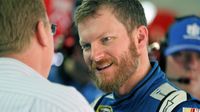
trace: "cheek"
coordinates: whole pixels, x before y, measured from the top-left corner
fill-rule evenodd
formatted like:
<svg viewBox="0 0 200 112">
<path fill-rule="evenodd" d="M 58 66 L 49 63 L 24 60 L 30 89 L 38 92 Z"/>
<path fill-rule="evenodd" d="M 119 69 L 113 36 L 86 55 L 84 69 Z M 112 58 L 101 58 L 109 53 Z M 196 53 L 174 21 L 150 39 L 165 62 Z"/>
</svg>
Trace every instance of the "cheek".
<svg viewBox="0 0 200 112">
<path fill-rule="evenodd" d="M 83 53 L 83 58 L 85 62 L 89 67 L 90 63 L 89 55 L 85 53 Z"/>
<path fill-rule="evenodd" d="M 168 57 L 167 60 L 167 67 L 166 71 L 168 75 L 172 75 L 174 78 L 174 75 L 181 77 L 181 76 L 185 76 L 186 74 L 185 69 L 182 67 L 171 58 L 173 57 Z"/>
<path fill-rule="evenodd" d="M 129 50 L 131 44 L 129 39 L 125 39 L 123 40 L 119 40 L 121 41 L 117 42 L 121 44 L 116 44 L 111 47 L 108 52 L 110 53 L 108 54 L 114 55 L 112 56 L 117 57 L 122 55 L 126 52 L 129 52 L 130 48 Z"/>
<path fill-rule="evenodd" d="M 54 50 L 55 45 L 54 47 L 54 41 L 52 37 L 51 44 L 50 43 L 52 57 L 53 59 L 54 52 L 55 48 Z"/>
</svg>

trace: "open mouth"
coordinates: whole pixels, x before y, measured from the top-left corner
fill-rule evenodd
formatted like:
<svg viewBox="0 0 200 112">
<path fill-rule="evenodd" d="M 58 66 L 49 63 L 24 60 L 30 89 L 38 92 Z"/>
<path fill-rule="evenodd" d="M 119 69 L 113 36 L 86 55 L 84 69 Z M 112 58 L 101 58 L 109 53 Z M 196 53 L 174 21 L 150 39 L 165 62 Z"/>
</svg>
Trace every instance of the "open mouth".
<svg viewBox="0 0 200 112">
<path fill-rule="evenodd" d="M 106 69 L 110 67 L 110 65 L 111 67 L 113 63 L 108 63 L 110 64 L 105 64 L 97 66 L 96 69 L 96 70 L 101 71 Z"/>
</svg>

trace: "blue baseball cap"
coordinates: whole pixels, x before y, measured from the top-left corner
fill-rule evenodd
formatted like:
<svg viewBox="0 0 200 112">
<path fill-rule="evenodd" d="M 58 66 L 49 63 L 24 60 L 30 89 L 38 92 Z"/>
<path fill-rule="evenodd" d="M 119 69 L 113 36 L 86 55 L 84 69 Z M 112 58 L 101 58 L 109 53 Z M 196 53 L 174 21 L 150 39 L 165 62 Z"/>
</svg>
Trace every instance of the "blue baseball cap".
<svg viewBox="0 0 200 112">
<path fill-rule="evenodd" d="M 168 34 L 168 38 L 167 42 L 168 46 L 165 51 L 165 56 L 171 55 L 172 54 L 176 52 L 183 51 L 195 51 L 200 52 L 200 18 L 196 16 L 189 16 L 175 22 L 170 28 Z"/>
</svg>

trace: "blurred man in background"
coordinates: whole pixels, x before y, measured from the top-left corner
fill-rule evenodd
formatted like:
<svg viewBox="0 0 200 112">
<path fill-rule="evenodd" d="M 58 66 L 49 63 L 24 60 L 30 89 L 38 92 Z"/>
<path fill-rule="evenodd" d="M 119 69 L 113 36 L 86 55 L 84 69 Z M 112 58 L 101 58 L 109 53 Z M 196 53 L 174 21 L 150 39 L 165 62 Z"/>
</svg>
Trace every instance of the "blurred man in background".
<svg viewBox="0 0 200 112">
<path fill-rule="evenodd" d="M 50 83 L 47 79 L 52 61 L 54 50 L 53 39 L 53 35 L 51 35 L 55 33 L 55 25 L 50 24 L 49 20 L 47 16 L 43 0 L 0 0 L 0 63 L 0 106 L 1 112 L 67 112 L 93 112 L 93 111 L 82 95 L 79 94 L 74 88 L 70 87 L 66 87 L 56 84 Z"/>
<path fill-rule="evenodd" d="M 165 55 L 167 56 L 166 71 L 169 78 L 172 81 L 179 87 L 187 91 L 193 95 L 198 98 L 200 98 L 200 18 L 196 16 L 189 16 L 187 17 L 181 18 L 176 21 L 171 27 L 168 33 L 168 46 L 166 50 Z"/>
</svg>

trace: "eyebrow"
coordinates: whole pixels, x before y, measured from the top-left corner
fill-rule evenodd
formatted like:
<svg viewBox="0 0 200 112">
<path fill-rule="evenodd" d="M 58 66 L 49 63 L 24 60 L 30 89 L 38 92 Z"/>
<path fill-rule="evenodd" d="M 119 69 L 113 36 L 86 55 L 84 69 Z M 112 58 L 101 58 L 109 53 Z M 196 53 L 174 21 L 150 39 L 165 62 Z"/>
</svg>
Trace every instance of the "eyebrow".
<svg viewBox="0 0 200 112">
<path fill-rule="evenodd" d="M 97 35 L 95 39 L 97 39 L 108 36 L 109 35 L 115 35 L 112 33 L 105 32 L 103 33 L 102 34 L 98 36 Z M 81 45 L 90 43 L 91 42 L 84 41 L 80 38 L 82 37 L 79 37 L 79 44 Z M 116 37 L 114 36 L 109 36 L 112 37 Z"/>
</svg>

